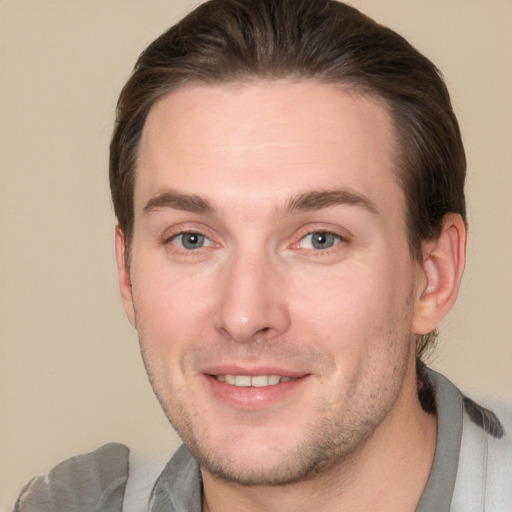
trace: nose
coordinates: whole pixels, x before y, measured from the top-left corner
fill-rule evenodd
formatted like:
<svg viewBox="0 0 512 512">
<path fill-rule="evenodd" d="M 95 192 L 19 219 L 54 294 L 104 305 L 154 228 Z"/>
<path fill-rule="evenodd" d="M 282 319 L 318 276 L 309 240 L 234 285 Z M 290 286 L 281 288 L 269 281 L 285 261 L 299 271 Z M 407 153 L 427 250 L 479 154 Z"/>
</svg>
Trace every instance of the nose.
<svg viewBox="0 0 512 512">
<path fill-rule="evenodd" d="M 285 296 L 286 295 L 283 276 L 269 258 L 262 255 L 244 255 L 240 254 L 227 263 L 222 273 L 219 300 L 214 317 L 215 328 L 225 335 L 239 343 L 248 343 L 257 339 L 270 339 L 286 331 L 290 324 L 290 317 Z"/>
</svg>

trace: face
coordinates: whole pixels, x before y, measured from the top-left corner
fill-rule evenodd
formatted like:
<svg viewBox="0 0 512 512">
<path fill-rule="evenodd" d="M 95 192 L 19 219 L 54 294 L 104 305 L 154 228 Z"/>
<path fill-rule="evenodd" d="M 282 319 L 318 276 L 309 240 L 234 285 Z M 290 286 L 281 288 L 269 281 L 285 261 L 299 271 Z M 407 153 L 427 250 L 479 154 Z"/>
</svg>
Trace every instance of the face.
<svg viewBox="0 0 512 512">
<path fill-rule="evenodd" d="M 376 100 L 315 82 L 264 81 L 247 84 L 189 85 L 167 96 L 151 109 L 141 139 L 135 184 L 135 223 L 131 253 L 130 284 L 123 298 L 128 315 L 138 330 L 143 356 L 152 385 L 169 419 L 208 474 L 247 484 L 276 484 L 297 481 L 330 466 L 363 448 L 372 434 L 382 429 L 404 401 L 405 391 L 414 388 L 414 343 L 411 335 L 418 270 L 410 255 L 406 232 L 404 198 L 397 181 L 393 160 L 393 131 L 386 110 Z"/>
</svg>

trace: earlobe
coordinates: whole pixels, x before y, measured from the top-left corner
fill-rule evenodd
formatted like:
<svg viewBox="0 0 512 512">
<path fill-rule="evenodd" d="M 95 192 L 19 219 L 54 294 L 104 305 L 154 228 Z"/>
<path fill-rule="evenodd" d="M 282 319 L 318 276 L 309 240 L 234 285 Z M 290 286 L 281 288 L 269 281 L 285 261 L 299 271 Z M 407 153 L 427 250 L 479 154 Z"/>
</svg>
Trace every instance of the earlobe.
<svg viewBox="0 0 512 512">
<path fill-rule="evenodd" d="M 133 327 L 136 327 L 135 317 L 132 293 L 132 288 L 129 269 L 126 260 L 126 244 L 124 235 L 119 225 L 116 225 L 115 232 L 115 251 L 120 291 L 123 304 L 128 319 Z"/>
<path fill-rule="evenodd" d="M 428 333 L 434 329 L 448 313 L 456 300 L 464 268 L 465 260 L 466 229 L 464 222 L 459 214 L 449 213 L 444 218 L 440 235 L 436 240 L 425 242 L 423 248 L 423 261 L 421 267 L 420 287 L 416 301 L 413 325 L 413 333 L 418 335 Z"/>
</svg>

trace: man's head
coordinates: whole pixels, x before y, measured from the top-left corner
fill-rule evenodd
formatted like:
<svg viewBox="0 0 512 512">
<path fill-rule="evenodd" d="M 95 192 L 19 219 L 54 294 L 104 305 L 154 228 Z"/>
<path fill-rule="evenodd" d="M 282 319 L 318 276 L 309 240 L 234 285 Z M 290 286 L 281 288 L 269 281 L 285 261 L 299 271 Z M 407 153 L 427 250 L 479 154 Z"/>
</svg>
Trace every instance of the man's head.
<svg viewBox="0 0 512 512">
<path fill-rule="evenodd" d="M 336 1 L 214 1 L 202 6 L 146 49 L 121 96 L 111 155 L 111 184 L 119 227 L 116 238 L 121 290 L 130 321 L 137 327 L 146 368 L 164 411 L 199 461 L 211 474 L 246 484 L 281 484 L 301 480 L 355 453 L 366 443 L 385 442 L 386 432 L 395 431 L 402 418 L 417 414 L 414 338 L 432 331 L 454 302 L 462 269 L 464 240 L 464 154 L 446 90 L 434 67 L 398 36 Z"/>
<path fill-rule="evenodd" d="M 110 179 L 115 212 L 126 241 L 129 256 L 134 221 L 133 190 L 138 149 L 144 124 L 151 107 L 169 92 L 195 82 L 214 84 L 265 79 L 312 79 L 382 99 L 392 119 L 396 145 L 394 153 L 397 176 L 406 197 L 407 227 L 411 252 L 415 258 L 421 258 L 421 242 L 438 237 L 443 216 L 449 212 L 457 212 L 465 219 L 464 181 L 465 177 L 465 157 L 457 122 L 451 107 L 448 92 L 434 65 L 412 47 L 400 36 L 363 15 L 352 7 L 330 0 L 241 1 L 237 0 L 213 0 L 202 5 L 151 44 L 141 56 L 119 99 L 117 121 L 111 144 Z M 418 337 L 418 355 L 423 352 L 429 336 Z"/>
</svg>

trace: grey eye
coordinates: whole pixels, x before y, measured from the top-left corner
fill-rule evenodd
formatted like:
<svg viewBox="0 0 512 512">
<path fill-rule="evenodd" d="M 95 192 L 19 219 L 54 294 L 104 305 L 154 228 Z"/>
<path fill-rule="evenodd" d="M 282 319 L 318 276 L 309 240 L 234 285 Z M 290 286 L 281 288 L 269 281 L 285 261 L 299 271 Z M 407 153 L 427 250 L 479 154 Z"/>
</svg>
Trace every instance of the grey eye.
<svg viewBox="0 0 512 512">
<path fill-rule="evenodd" d="M 332 247 L 335 244 L 336 238 L 332 233 L 320 232 L 312 234 L 312 246 L 316 249 L 324 249 Z"/>
<path fill-rule="evenodd" d="M 206 237 L 200 233 L 196 233 L 190 232 L 192 233 L 183 233 L 177 236 L 175 240 L 185 249 L 192 250 L 200 248 L 205 245 Z"/>
<path fill-rule="evenodd" d="M 323 250 L 331 248 L 335 245 L 340 241 L 340 237 L 332 233 L 328 232 L 319 232 L 321 231 L 307 234 L 301 241 L 302 248 L 319 250 Z"/>
</svg>

